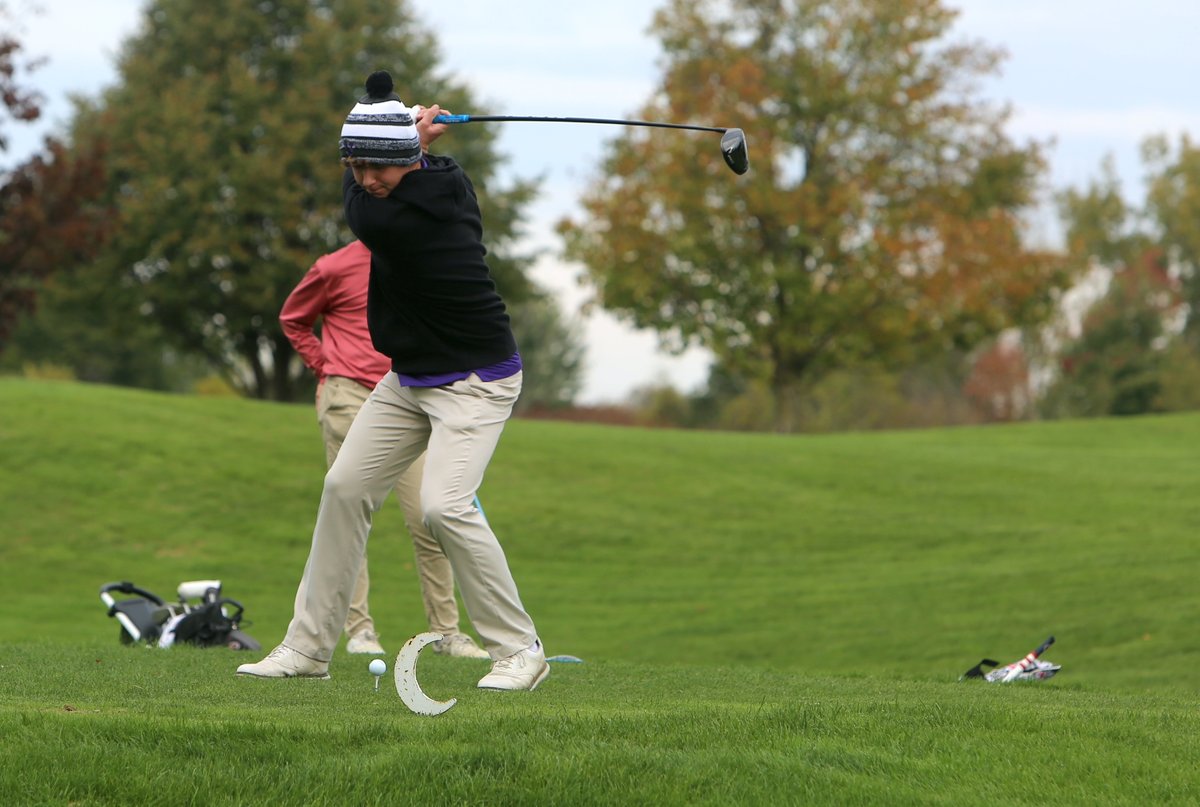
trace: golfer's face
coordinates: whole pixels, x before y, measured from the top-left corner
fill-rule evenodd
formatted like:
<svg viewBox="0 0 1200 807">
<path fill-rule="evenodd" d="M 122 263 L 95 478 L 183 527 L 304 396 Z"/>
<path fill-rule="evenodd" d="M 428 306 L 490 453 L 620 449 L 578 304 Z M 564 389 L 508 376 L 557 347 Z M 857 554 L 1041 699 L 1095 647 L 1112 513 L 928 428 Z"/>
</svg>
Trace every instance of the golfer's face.
<svg viewBox="0 0 1200 807">
<path fill-rule="evenodd" d="M 352 172 L 357 183 L 373 196 L 380 198 L 387 197 L 395 188 L 406 174 L 418 166 L 376 165 L 366 165 L 364 166 L 352 166 Z"/>
</svg>

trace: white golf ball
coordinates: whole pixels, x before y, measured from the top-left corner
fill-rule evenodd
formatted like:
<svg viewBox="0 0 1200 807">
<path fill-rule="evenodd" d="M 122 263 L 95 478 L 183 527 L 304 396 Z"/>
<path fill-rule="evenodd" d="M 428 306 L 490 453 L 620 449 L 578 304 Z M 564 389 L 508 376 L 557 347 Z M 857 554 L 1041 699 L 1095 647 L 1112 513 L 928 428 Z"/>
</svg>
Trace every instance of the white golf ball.
<svg viewBox="0 0 1200 807">
<path fill-rule="evenodd" d="M 383 675 L 386 671 L 386 665 L 384 661 L 380 659 L 373 659 L 369 665 L 369 671 L 374 675 L 378 676 Z"/>
</svg>

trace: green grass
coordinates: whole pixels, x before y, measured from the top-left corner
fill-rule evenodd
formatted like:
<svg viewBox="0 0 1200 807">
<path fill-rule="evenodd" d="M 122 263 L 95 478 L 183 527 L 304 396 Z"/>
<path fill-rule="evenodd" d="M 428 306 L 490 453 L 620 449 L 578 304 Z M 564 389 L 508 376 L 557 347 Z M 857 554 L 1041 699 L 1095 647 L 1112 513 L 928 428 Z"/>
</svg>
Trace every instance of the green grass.
<svg viewBox="0 0 1200 807">
<path fill-rule="evenodd" d="M 435 719 L 408 714 L 391 690 L 374 691 L 359 663 L 338 657 L 341 673 L 328 682 L 240 680 L 229 674 L 231 651 L 130 651 L 94 641 L 64 654 L 61 645 L 23 645 L 13 649 L 0 672 L 6 693 L 0 729 L 19 764 L 6 765 L 0 788 L 26 796 L 19 803 L 146 804 L 789 804 L 1154 803 L 1194 801 L 1200 781 L 1196 766 L 1194 702 L 1187 698 L 1088 692 L 1076 685 L 993 687 L 877 678 L 825 677 L 728 666 L 706 670 L 602 661 L 556 666 L 550 680 L 532 696 L 480 692 L 472 687 L 482 664 L 422 657 L 424 685 L 436 697 L 459 697 L 459 705 Z"/>
<path fill-rule="evenodd" d="M 251 681 L 231 674 L 245 656 L 224 650 L 122 648 L 96 594 L 101 582 L 126 579 L 167 596 L 181 579 L 216 577 L 246 606 L 250 632 L 270 647 L 282 636 L 307 550 L 324 467 L 312 407 L 172 396 L 84 385 L 0 379 L 0 574 L 6 586 L 0 616 L 0 788 L 17 804 L 520 804 L 725 804 L 1196 803 L 1200 796 L 1200 734 L 1195 537 L 1200 531 L 1200 415 L 1064 422 L 983 428 L 800 437 L 645 430 L 517 420 L 509 426 L 480 495 L 549 652 L 582 656 L 583 665 L 555 665 L 549 681 L 532 695 L 481 693 L 472 686 L 487 664 L 423 657 L 422 682 L 433 697 L 460 699 L 449 713 L 432 719 L 410 715 L 387 685 L 375 693 L 363 659 L 337 652 L 330 681 Z M 408 541 L 393 503 L 378 515 L 371 545 L 372 611 L 390 651 L 425 626 Z M 1052 632 L 1059 640 L 1047 656 L 1065 668 L 1052 682 L 1004 687 L 957 683 L 957 675 L 984 656 L 1014 660 Z"/>
</svg>

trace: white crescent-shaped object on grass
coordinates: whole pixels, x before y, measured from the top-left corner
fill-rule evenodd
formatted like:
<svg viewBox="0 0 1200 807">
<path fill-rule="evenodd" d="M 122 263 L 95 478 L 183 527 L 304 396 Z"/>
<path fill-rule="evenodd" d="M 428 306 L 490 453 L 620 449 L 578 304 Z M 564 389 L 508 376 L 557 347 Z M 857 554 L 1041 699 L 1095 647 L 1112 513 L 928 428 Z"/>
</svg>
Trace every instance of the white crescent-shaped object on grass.
<svg viewBox="0 0 1200 807">
<path fill-rule="evenodd" d="M 399 697 L 410 710 L 419 715 L 434 716 L 444 713 L 454 706 L 458 700 L 453 698 L 447 701 L 437 701 L 430 698 L 421 689 L 416 676 L 416 666 L 420 652 L 426 645 L 444 638 L 440 632 L 426 632 L 415 635 L 406 642 L 398 653 L 394 667 L 395 684 Z"/>
</svg>

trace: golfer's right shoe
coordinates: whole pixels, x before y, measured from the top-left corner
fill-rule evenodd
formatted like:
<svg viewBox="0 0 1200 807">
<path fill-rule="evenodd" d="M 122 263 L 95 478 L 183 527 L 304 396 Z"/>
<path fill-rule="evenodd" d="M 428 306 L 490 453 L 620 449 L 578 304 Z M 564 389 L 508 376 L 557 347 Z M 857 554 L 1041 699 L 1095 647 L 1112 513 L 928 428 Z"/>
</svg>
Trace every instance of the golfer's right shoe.
<svg viewBox="0 0 1200 807">
<path fill-rule="evenodd" d="M 279 645 L 259 662 L 240 665 L 237 669 L 237 674 L 262 678 L 286 678 L 293 677 L 329 679 L 328 662 L 317 661 L 283 645 Z"/>
<path fill-rule="evenodd" d="M 478 688 L 509 691 L 522 690 L 532 691 L 548 677 L 550 671 L 540 640 L 531 647 L 494 662 L 491 672 L 478 681 Z"/>
</svg>

